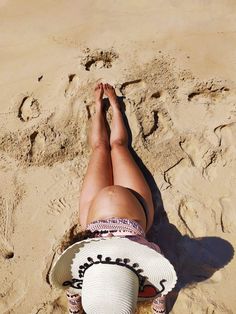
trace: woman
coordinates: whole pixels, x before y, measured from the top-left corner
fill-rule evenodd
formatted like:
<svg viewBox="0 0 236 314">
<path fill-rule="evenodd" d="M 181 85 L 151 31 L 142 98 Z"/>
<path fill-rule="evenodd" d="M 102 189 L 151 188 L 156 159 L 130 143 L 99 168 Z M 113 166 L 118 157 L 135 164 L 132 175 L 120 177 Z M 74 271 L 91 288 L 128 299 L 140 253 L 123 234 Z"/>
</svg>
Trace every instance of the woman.
<svg viewBox="0 0 236 314">
<path fill-rule="evenodd" d="M 138 301 L 153 299 L 152 308 L 153 313 L 165 313 L 165 307 L 164 296 L 175 286 L 177 278 L 173 266 L 161 254 L 158 246 L 146 240 L 145 235 L 152 225 L 154 214 L 154 208 L 150 189 L 142 173 L 133 158 L 128 148 L 128 134 L 124 123 L 123 116 L 114 88 L 110 85 L 99 83 L 95 88 L 95 94 L 96 112 L 93 118 L 89 139 L 92 152 L 80 195 L 80 223 L 85 233 L 85 239 L 76 242 L 64 251 L 55 264 L 50 275 L 52 284 L 67 291 L 70 313 L 85 313 L 108 314 L 134 313 Z M 108 97 L 112 110 L 112 119 L 110 139 L 108 135 L 102 98 L 104 93 Z"/>
</svg>

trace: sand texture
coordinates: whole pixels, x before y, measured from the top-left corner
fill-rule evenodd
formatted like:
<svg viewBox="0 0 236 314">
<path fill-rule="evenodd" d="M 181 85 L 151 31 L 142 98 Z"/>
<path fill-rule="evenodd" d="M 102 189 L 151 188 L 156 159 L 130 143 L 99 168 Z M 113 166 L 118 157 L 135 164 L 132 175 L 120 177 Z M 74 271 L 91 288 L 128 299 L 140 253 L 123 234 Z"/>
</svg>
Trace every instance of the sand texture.
<svg viewBox="0 0 236 314">
<path fill-rule="evenodd" d="M 94 112 L 93 91 L 96 82 L 108 82 L 114 85 L 123 104 L 132 135 L 132 145 L 139 158 L 139 163 L 152 189 L 156 213 L 153 227 L 148 235 L 149 239 L 159 244 L 166 255 L 175 267 L 179 278 L 176 288 L 168 297 L 168 308 L 171 314 L 211 314 L 236 313 L 235 283 L 236 269 L 234 250 L 236 243 L 236 174 L 236 1 L 211 1 L 131 0 L 127 1 L 55 0 L 32 1 L 26 0 L 0 0 L 0 83 L 1 87 L 0 110 L 0 314 L 66 314 L 66 300 L 64 294 L 52 288 L 49 278 L 51 266 L 58 254 L 58 247 L 68 232 L 80 230 L 78 216 L 80 191 L 90 154 L 87 139 L 87 130 Z M 149 304 L 139 306 L 139 313 L 151 313 Z M 111 122 L 111 108 L 108 108 L 107 117 Z"/>
</svg>

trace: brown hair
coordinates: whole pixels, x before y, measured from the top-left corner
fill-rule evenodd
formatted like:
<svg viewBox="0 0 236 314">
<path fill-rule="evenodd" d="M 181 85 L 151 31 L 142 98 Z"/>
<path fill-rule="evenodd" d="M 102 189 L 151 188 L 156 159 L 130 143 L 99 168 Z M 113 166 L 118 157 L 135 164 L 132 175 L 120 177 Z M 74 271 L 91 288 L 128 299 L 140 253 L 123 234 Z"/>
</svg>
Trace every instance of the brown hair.
<svg viewBox="0 0 236 314">
<path fill-rule="evenodd" d="M 95 238 L 99 233 L 100 232 L 96 231 L 93 232 L 89 230 L 84 230 L 79 232 L 75 234 L 74 233 L 75 228 L 71 228 L 68 233 L 64 235 L 63 240 L 61 241 L 58 250 L 59 248 L 59 253 L 61 253 L 65 250 L 71 245 L 77 242 L 87 239 L 91 238 Z"/>
</svg>

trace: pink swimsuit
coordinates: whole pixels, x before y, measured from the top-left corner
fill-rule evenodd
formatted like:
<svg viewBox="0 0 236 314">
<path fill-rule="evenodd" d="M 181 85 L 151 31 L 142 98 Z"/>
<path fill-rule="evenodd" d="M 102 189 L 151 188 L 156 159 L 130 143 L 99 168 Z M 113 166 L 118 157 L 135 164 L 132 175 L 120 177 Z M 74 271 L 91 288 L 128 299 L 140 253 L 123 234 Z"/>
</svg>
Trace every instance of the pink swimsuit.
<svg viewBox="0 0 236 314">
<path fill-rule="evenodd" d="M 162 253 L 158 245 L 152 242 L 149 242 L 145 237 L 145 232 L 139 223 L 133 220 L 128 219 L 124 218 L 110 218 L 108 219 L 94 221 L 87 226 L 86 230 L 94 231 L 98 231 L 102 232 L 96 237 L 103 237 L 110 236 L 111 233 L 114 236 L 119 236 L 119 237 L 123 236 L 131 240 L 147 246 L 155 250 L 159 253 Z M 84 313 L 81 302 L 81 295 L 70 292 L 70 288 L 67 292 L 68 303 L 69 307 L 69 313 L 79 314 Z M 166 314 L 165 305 L 165 296 L 160 296 L 153 299 L 152 306 L 152 313 L 159 313 Z"/>
</svg>

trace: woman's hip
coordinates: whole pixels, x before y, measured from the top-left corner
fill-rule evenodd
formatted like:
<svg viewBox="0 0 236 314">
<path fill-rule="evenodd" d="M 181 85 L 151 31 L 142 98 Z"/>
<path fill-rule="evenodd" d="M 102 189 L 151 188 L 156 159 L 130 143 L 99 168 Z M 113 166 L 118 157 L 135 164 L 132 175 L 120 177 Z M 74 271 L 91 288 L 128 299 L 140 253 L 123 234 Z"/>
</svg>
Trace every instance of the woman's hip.
<svg viewBox="0 0 236 314">
<path fill-rule="evenodd" d="M 106 219 L 115 217 L 118 218 L 125 218 L 134 220 L 138 222 L 143 228 L 146 232 L 146 224 L 147 224 L 145 211 L 142 205 L 135 195 L 127 188 L 121 186 L 113 185 L 105 188 L 100 191 L 93 200 L 90 207 L 87 220 L 87 224 L 100 219 Z"/>
</svg>

